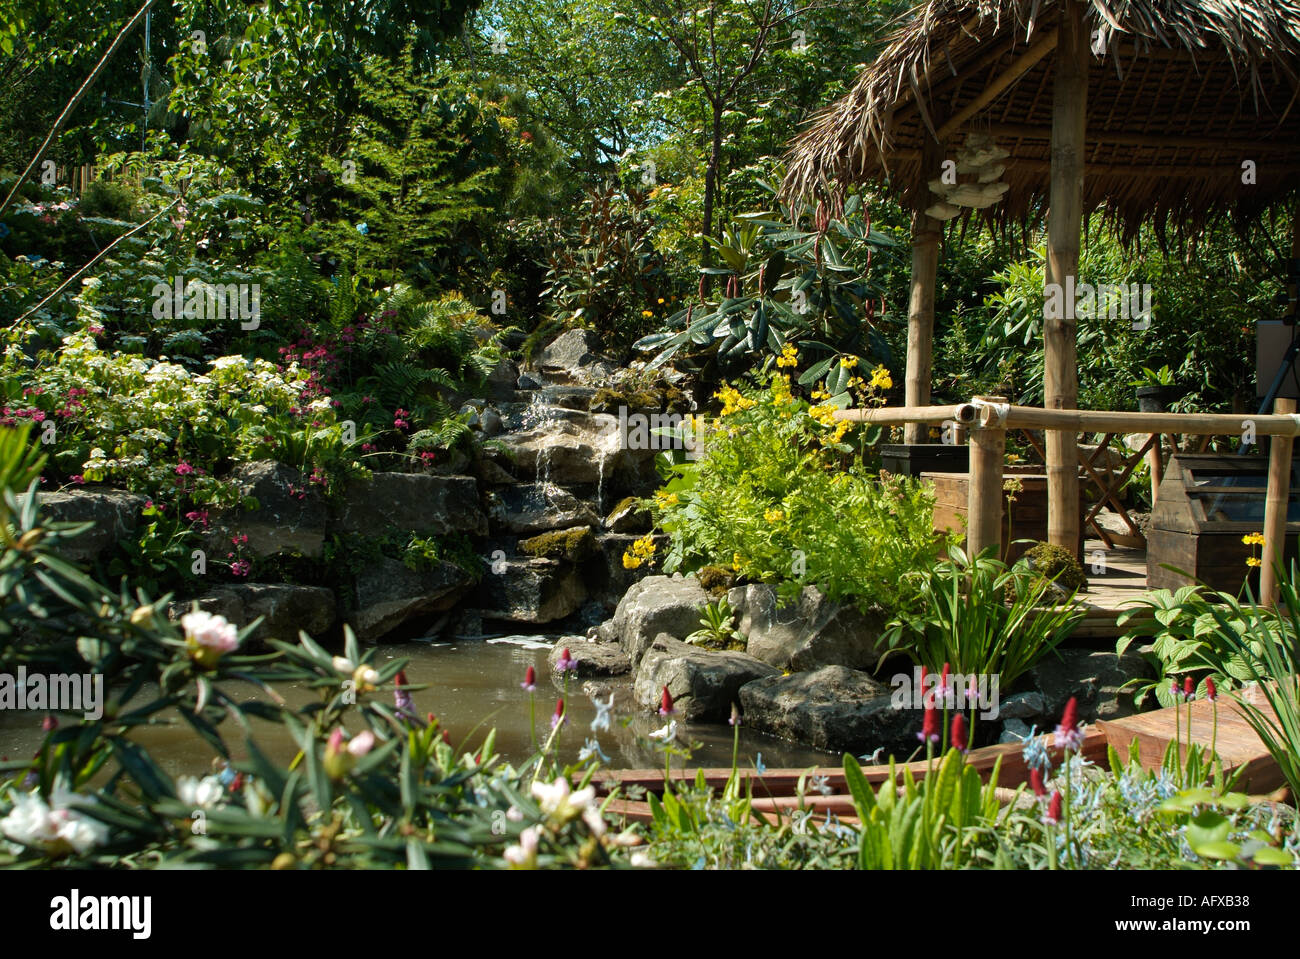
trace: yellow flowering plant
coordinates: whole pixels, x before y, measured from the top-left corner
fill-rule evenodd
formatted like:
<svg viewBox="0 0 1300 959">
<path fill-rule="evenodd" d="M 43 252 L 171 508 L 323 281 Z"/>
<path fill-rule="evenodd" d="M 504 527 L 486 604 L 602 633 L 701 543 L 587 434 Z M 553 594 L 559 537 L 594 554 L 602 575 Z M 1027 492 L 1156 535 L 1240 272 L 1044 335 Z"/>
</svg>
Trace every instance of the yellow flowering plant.
<svg viewBox="0 0 1300 959">
<path fill-rule="evenodd" d="M 794 596 L 806 585 L 815 585 L 831 596 L 899 609 L 915 603 L 906 573 L 935 561 L 939 550 L 932 529 L 933 498 L 929 488 L 905 478 L 881 479 L 865 460 L 863 449 L 852 444 L 855 424 L 835 417 L 848 397 L 811 403 L 796 396 L 787 373 L 770 368 L 751 385 L 724 385 L 717 393 L 724 412 L 700 459 L 672 466 L 665 485 L 648 503 L 657 526 L 669 537 L 661 568 L 667 573 L 691 571 L 709 565 L 725 566 L 748 580 L 775 583 L 784 595 Z"/>
</svg>

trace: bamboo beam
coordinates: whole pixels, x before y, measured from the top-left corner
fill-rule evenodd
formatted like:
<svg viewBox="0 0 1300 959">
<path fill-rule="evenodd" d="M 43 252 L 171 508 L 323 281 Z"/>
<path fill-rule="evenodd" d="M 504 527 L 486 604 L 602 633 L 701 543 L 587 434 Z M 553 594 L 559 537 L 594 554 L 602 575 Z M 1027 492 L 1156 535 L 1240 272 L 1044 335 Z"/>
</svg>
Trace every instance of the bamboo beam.
<svg viewBox="0 0 1300 959">
<path fill-rule="evenodd" d="M 1246 419 L 1254 423 L 1256 435 L 1293 436 L 1300 434 L 1300 428 L 1290 416 L 1272 415 L 1154 413 L 1080 410 L 1051 410 L 1013 405 L 1009 407 L 1005 424 L 1009 428 L 1075 432 L 1154 433 L 1176 433 L 1194 435 L 1239 435 Z"/>
<path fill-rule="evenodd" d="M 959 110 L 937 130 L 937 139 L 941 142 L 958 129 L 969 119 L 992 102 L 1029 70 L 1057 47 L 1060 34 L 1059 28 L 1053 28 L 1012 62 L 1004 72 L 991 81 L 976 98 Z"/>
<path fill-rule="evenodd" d="M 970 424 L 975 418 L 975 409 L 970 403 L 944 406 L 902 407 L 889 407 L 870 409 L 848 409 L 836 411 L 835 418 L 877 425 L 905 425 L 914 423 L 927 424 L 941 423 L 947 420 L 952 420 L 959 424 Z"/>
<path fill-rule="evenodd" d="M 1147 454 L 1147 462 L 1150 469 L 1151 485 L 1151 500 L 1153 509 L 1158 503 L 1158 489 L 1163 480 L 1164 468 L 1162 448 L 1162 434 L 1155 434 L 1156 441 Z"/>
<path fill-rule="evenodd" d="M 1077 279 L 1083 213 L 1088 67 L 1091 55 L 1083 2 L 1066 0 L 1061 18 L 1054 87 L 1048 255 L 1048 282 L 1066 285 L 1069 278 Z M 1048 540 L 1076 555 L 1081 551 L 1077 436 L 1072 432 L 1056 431 L 1047 434 Z M 1060 317 L 1045 318 L 1045 407 L 1058 411 L 1077 407 L 1077 328 L 1071 303 Z"/>
<path fill-rule="evenodd" d="M 925 200 L 912 214 L 912 261 L 909 300 L 907 349 L 905 383 L 905 402 L 907 407 L 923 407 L 929 404 L 931 393 L 935 291 L 939 246 L 943 228 L 942 223 L 924 213 Z M 924 156 L 919 172 L 918 194 L 924 198 L 928 196 L 927 179 L 941 164 L 941 145 L 927 138 Z M 927 440 L 922 423 L 908 423 L 904 431 L 904 443 L 921 443 Z"/>
<path fill-rule="evenodd" d="M 1285 542 L 1294 441 L 1292 436 L 1275 435 L 1271 441 L 1263 534 L 1265 539 L 1261 556 L 1260 604 L 1276 607 L 1278 599 L 1278 574 L 1285 552 Z M 1279 398 L 1274 401 L 1275 412 L 1279 414 L 1293 414 L 1298 406 L 1294 399 Z"/>
<path fill-rule="evenodd" d="M 1000 549 L 1003 507 L 1003 469 L 1005 454 L 1006 428 L 1000 421 L 990 421 L 971 431 L 969 446 L 969 460 L 967 554 L 973 558 L 992 546 L 996 553 Z M 976 397 L 981 401 L 997 404 L 1006 404 L 1004 397 Z"/>
</svg>

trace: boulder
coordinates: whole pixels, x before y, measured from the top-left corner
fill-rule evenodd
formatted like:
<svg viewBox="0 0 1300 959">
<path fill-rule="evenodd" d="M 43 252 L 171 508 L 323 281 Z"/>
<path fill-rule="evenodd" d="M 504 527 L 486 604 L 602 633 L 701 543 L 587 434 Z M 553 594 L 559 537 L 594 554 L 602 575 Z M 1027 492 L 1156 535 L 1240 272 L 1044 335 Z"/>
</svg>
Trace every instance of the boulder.
<svg viewBox="0 0 1300 959">
<path fill-rule="evenodd" d="M 1121 692 L 1120 688 L 1131 679 L 1149 677 L 1151 673 L 1150 666 L 1136 650 L 1129 650 L 1121 657 L 1112 652 L 1081 649 L 1058 649 L 1055 654 L 1049 654 L 1029 671 L 1029 677 L 1043 696 L 1048 724 L 1055 726 L 1069 697 L 1077 697 L 1080 720 L 1086 722 L 1121 718 L 1135 713 L 1132 688 Z"/>
<path fill-rule="evenodd" d="M 560 637 L 547 658 L 553 671 L 563 649 L 568 647 L 572 659 L 578 665 L 570 671 L 574 678 L 610 677 L 626 675 L 631 671 L 631 659 L 618 645 L 593 642 L 582 636 Z"/>
<path fill-rule="evenodd" d="M 635 699 L 643 705 L 656 706 L 661 702 L 661 691 L 666 685 L 681 719 L 690 722 L 724 722 L 729 718 L 732 704 L 739 702 L 741 688 L 748 683 L 768 677 L 780 677 L 776 668 L 744 653 L 703 649 L 683 642 L 662 632 L 647 647 L 637 667 L 633 690 Z"/>
<path fill-rule="evenodd" d="M 872 670 L 879 659 L 877 644 L 888 620 L 883 611 L 873 610 L 865 614 L 850 604 L 830 601 L 815 587 L 805 587 L 797 604 L 780 609 L 776 591 L 769 585 L 751 585 L 730 589 L 727 599 L 738 614 L 738 630 L 747 637 L 747 652 L 782 669 L 801 671 L 828 665 L 844 666 L 851 669 Z"/>
<path fill-rule="evenodd" d="M 700 610 L 710 599 L 697 580 L 677 574 L 671 577 L 662 575 L 648 576 L 633 585 L 620 600 L 613 618 L 614 630 L 622 646 L 631 658 L 634 668 L 638 666 L 645 651 L 654 639 L 664 632 L 675 639 L 685 637 L 699 628 Z"/>
<path fill-rule="evenodd" d="M 321 637 L 337 620 L 337 604 L 335 594 L 328 588 L 275 583 L 247 583 L 218 586 L 192 601 L 171 603 L 168 611 L 169 619 L 176 620 L 191 610 L 194 602 L 201 610 L 221 615 L 241 628 L 259 617 L 264 617 L 263 622 L 249 635 L 252 640 L 276 639 L 296 644 L 300 629 L 315 637 Z"/>
<path fill-rule="evenodd" d="M 351 624 L 359 640 L 372 643 L 415 617 L 449 610 L 472 586 L 472 577 L 460 567 L 450 562 L 439 562 L 432 569 L 417 571 L 394 559 L 385 558 L 358 573 L 355 585 L 356 608 L 351 617 Z"/>
<path fill-rule="evenodd" d="M 511 360 L 507 358 L 502 358 L 487 376 L 487 387 L 490 397 L 497 401 L 508 401 L 514 399 L 516 386 L 519 376 L 518 366 Z"/>
<path fill-rule="evenodd" d="M 612 477 L 621 453 L 617 419 L 608 415 L 583 413 L 569 417 L 548 419 L 536 425 L 498 436 L 495 440 L 511 462 L 515 475 L 564 486 L 603 484 Z"/>
<path fill-rule="evenodd" d="M 1031 731 L 1031 727 L 1021 720 L 1013 718 L 1004 722 L 998 742 L 1000 744 L 1016 744 L 1025 742 Z"/>
<path fill-rule="evenodd" d="M 654 572 L 647 563 L 630 570 L 624 566 L 623 557 L 640 536 L 629 534 L 602 533 L 595 536 L 599 553 L 584 566 L 589 591 L 601 601 L 607 615 L 613 612 L 630 587 Z M 655 536 L 656 548 L 660 556 L 668 541 L 667 535 Z"/>
<path fill-rule="evenodd" d="M 487 518 L 479 507 L 477 483 L 473 477 L 467 476 L 402 473 L 374 473 L 369 479 L 352 481 L 347 485 L 332 518 L 331 532 L 377 536 L 389 532 L 408 532 L 429 535 L 446 535 L 452 533 L 487 535 Z"/>
<path fill-rule="evenodd" d="M 999 718 L 1006 720 L 1032 720 L 1045 717 L 1047 713 L 1046 701 L 1041 693 L 1031 691 L 1013 694 L 1001 700 L 998 714 Z"/>
<path fill-rule="evenodd" d="M 507 487 L 489 494 L 488 515 L 497 528 L 519 536 L 527 536 L 558 529 L 571 529 L 578 526 L 597 527 L 600 518 L 592 507 L 562 488 L 528 485 Z"/>
<path fill-rule="evenodd" d="M 590 330 L 574 329 L 562 334 L 545 347 L 536 358 L 536 365 L 544 372 L 562 374 L 572 379 L 583 382 L 604 381 L 611 376 L 615 367 L 611 360 L 599 352 L 600 346 L 598 337 Z"/>
<path fill-rule="evenodd" d="M 268 460 L 237 465 L 229 478 L 235 485 L 241 498 L 256 500 L 256 509 L 240 507 L 215 514 L 206 541 L 209 552 L 223 558 L 230 549 L 230 538 L 235 535 L 246 535 L 248 540 L 243 549 L 257 556 L 270 556 L 283 553 L 298 553 L 315 559 L 322 555 L 326 530 L 327 512 L 324 499 L 312 484 L 296 469 Z"/>
<path fill-rule="evenodd" d="M 117 540 L 134 536 L 147 498 L 123 491 L 107 489 L 103 490 L 72 490 L 37 494 L 37 502 L 41 512 L 52 522 L 93 523 L 90 528 L 73 537 L 60 541 L 59 551 L 65 558 L 74 562 L 93 562 L 106 554 Z"/>
<path fill-rule="evenodd" d="M 483 577 L 475 596 L 475 604 L 483 618 L 520 623 L 545 623 L 564 618 L 579 609 L 586 598 L 586 591 L 581 577 L 571 564 L 554 559 L 534 558 L 525 560 L 507 560 L 493 564 L 492 571 Z"/>
<path fill-rule="evenodd" d="M 907 756 L 918 744 L 916 734 L 920 729 L 922 717 L 919 710 L 894 707 L 891 690 L 864 673 L 841 666 L 826 666 L 813 670 L 755 680 L 740 689 L 740 702 L 745 723 L 758 731 L 817 748 L 858 754 L 871 753 L 879 746 L 899 756 Z"/>
</svg>

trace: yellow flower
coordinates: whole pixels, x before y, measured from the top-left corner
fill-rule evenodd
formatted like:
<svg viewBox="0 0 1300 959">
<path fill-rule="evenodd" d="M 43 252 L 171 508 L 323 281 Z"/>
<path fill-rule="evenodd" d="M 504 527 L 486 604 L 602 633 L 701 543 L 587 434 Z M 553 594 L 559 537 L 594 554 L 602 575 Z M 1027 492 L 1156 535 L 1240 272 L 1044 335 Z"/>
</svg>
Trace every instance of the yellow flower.
<svg viewBox="0 0 1300 959">
<path fill-rule="evenodd" d="M 635 569 L 642 565 L 642 560 L 637 558 L 629 551 L 625 551 L 621 561 L 625 569 Z"/>
<path fill-rule="evenodd" d="M 871 387 L 887 390 L 892 388 L 893 384 L 890 372 L 887 368 L 882 365 L 878 365 L 872 372 Z"/>
<path fill-rule="evenodd" d="M 645 318 L 649 318 L 653 316 L 653 311 L 649 310 L 643 310 L 641 315 Z"/>
<path fill-rule="evenodd" d="M 1262 561 L 1258 558 L 1253 556 L 1246 559 L 1246 565 L 1249 567 L 1259 567 L 1262 565 Z"/>
<path fill-rule="evenodd" d="M 739 572 L 742 569 L 743 559 L 739 553 L 734 551 L 733 556 L 732 567 L 733 571 Z"/>
<path fill-rule="evenodd" d="M 661 305 L 665 303 L 665 302 L 664 298 L 660 297 L 662 298 L 658 298 L 657 303 Z"/>
<path fill-rule="evenodd" d="M 841 358 L 840 363 L 841 368 L 852 369 L 857 365 L 858 361 L 857 357 L 846 356 Z"/>
<path fill-rule="evenodd" d="M 781 356 L 777 358 L 776 365 L 779 367 L 795 367 L 798 363 L 798 352 L 796 348 L 793 344 L 788 343 L 783 347 Z"/>
<path fill-rule="evenodd" d="M 1262 533 L 1257 532 L 1248 534 L 1242 537 L 1242 542 L 1247 545 L 1264 545 L 1265 539 Z"/>
<path fill-rule="evenodd" d="M 776 523 L 781 521 L 786 517 L 783 511 L 779 509 L 767 509 L 764 513 L 765 520 L 769 523 Z"/>
<path fill-rule="evenodd" d="M 754 401 L 744 396 L 732 386 L 724 386 L 715 393 L 714 397 L 722 401 L 723 405 L 721 415 L 725 416 L 738 411 L 746 410 L 754 406 Z"/>
<path fill-rule="evenodd" d="M 824 426 L 832 426 L 835 422 L 835 414 L 838 408 L 832 403 L 826 403 L 812 407 L 809 411 L 809 415 L 820 424 Z"/>
<path fill-rule="evenodd" d="M 669 507 L 677 505 L 679 501 L 676 493 L 668 494 L 661 490 L 655 493 L 655 497 L 661 507 Z"/>
</svg>

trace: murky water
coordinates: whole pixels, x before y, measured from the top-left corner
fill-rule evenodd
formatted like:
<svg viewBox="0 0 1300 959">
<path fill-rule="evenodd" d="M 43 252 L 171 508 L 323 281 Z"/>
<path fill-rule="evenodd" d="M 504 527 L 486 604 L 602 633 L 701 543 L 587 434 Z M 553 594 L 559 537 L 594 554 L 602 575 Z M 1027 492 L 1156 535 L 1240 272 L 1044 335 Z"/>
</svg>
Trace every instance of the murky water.
<svg viewBox="0 0 1300 959">
<path fill-rule="evenodd" d="M 552 678 L 547 660 L 551 639 L 521 636 L 447 643 L 408 643 L 378 647 L 377 663 L 405 657 L 410 683 L 429 686 L 412 694 L 420 713 L 434 713 L 449 731 L 454 744 L 468 750 L 476 749 L 490 728 L 497 728 L 496 749 L 506 760 L 518 764 L 535 752 L 529 728 L 529 694 L 519 686 L 529 665 L 535 666 L 538 678 L 536 697 L 536 735 L 543 740 L 550 731 L 550 719 L 564 687 Z M 569 721 L 561 737 L 561 755 L 566 762 L 575 761 L 586 740 L 595 738 L 607 759 L 603 764 L 613 768 L 659 768 L 663 755 L 652 748 L 645 736 L 665 723 L 650 707 L 640 706 L 633 700 L 630 681 L 598 681 L 615 694 L 610 730 L 593 734 L 589 726 L 597 711 L 583 690 L 585 680 L 572 679 L 567 699 Z M 172 776 L 207 772 L 212 753 L 183 722 L 173 726 L 142 729 L 135 736 Z M 739 764 L 751 769 L 760 754 L 764 765 L 775 768 L 838 765 L 842 757 L 775 739 L 741 726 Z M 690 766 L 727 767 L 731 762 L 733 739 L 729 725 L 678 723 L 678 738 L 700 743 L 690 759 Z M 0 754 L 15 758 L 33 754 L 42 743 L 41 714 L 0 711 Z M 260 748 L 273 758 L 286 763 L 297 750 L 281 726 L 253 719 L 254 736 Z M 235 756 L 242 754 L 243 733 L 229 720 L 220 729 Z M 291 704 L 306 704 L 315 696 L 304 688 L 282 687 L 277 689 Z M 229 691 L 238 697 L 241 691 L 233 686 Z"/>
</svg>

